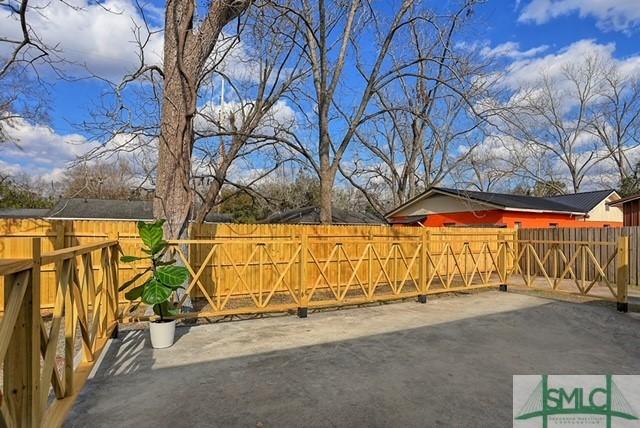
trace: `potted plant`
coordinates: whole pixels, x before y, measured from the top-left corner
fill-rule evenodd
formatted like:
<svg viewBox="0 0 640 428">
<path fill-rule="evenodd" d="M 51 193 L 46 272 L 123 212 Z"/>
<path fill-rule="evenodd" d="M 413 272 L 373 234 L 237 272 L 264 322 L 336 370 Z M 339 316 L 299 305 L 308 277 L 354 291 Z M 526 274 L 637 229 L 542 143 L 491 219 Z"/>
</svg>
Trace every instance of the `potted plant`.
<svg viewBox="0 0 640 428">
<path fill-rule="evenodd" d="M 158 220 L 152 223 L 138 222 L 137 226 L 140 237 L 144 245 L 142 250 L 147 256 L 137 256 L 123 255 L 120 260 L 124 263 L 132 263 L 142 260 L 149 260 L 150 264 L 144 271 L 137 274 L 122 286 L 120 290 L 126 290 L 140 280 L 145 280 L 142 284 L 134 287 L 125 293 L 126 298 L 135 303 L 131 310 L 136 309 L 140 302 L 151 306 L 158 319 L 150 322 L 149 326 L 151 341 L 153 348 L 165 348 L 173 345 L 175 330 L 175 316 L 179 313 L 179 309 L 174 306 L 171 300 L 174 292 L 182 287 L 188 277 L 188 272 L 186 268 L 181 266 L 175 266 L 176 261 L 172 259 L 167 260 L 165 256 L 169 246 L 163 237 L 163 228 L 164 220 Z"/>
</svg>

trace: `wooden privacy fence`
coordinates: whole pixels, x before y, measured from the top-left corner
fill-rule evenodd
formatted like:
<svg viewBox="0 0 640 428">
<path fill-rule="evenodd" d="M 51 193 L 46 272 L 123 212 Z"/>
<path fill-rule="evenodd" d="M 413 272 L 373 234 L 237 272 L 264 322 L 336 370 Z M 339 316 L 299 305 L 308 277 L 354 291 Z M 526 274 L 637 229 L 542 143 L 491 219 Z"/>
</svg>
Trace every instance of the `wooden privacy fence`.
<svg viewBox="0 0 640 428">
<path fill-rule="evenodd" d="M 60 426 L 85 382 L 95 361 L 117 325 L 118 243 L 112 240 L 72 247 L 45 253 L 41 253 L 41 238 L 33 238 L 30 259 L 4 259 L 0 261 L 0 274 L 4 279 L 4 299 L 6 306 L 0 325 L 0 359 L 3 363 L 2 378 L 2 394 L 0 408 L 0 426 L 19 427 Z M 55 303 L 52 311 L 41 313 L 40 298 L 41 273 L 44 267 L 52 267 L 56 278 Z"/>
<path fill-rule="evenodd" d="M 374 236 L 330 236 L 302 234 L 294 237 L 271 239 L 205 239 L 169 241 L 176 257 L 186 266 L 190 274 L 190 279 L 180 305 L 191 300 L 197 310 L 189 316 L 211 316 L 293 310 L 304 312 L 307 308 L 353 304 L 416 297 L 430 294 L 494 286 L 505 284 L 512 264 L 509 254 L 513 253 L 514 232 L 506 229 L 472 230 L 423 229 L 414 228 L 411 234 Z M 145 266 L 141 264 L 135 269 L 140 270 Z M 187 257 L 187 248 L 192 257 Z M 140 316 L 130 319 L 144 319 Z"/>
<path fill-rule="evenodd" d="M 609 263 L 610 259 L 615 258 L 617 240 L 622 236 L 627 236 L 629 240 L 629 264 L 627 284 L 640 285 L 640 227 L 624 227 L 620 228 L 556 228 L 534 229 L 518 229 L 518 240 L 531 242 L 537 254 L 546 254 L 552 245 L 561 250 L 563 254 L 572 255 L 582 250 L 579 243 L 595 243 L 590 248 L 591 254 L 600 266 L 607 267 L 603 269 L 610 282 L 614 282 L 617 274 L 615 262 Z M 582 279 L 583 275 L 588 281 L 599 277 L 600 273 L 595 263 L 590 262 L 585 264 L 585 272 L 583 273 L 581 263 L 574 267 L 576 275 Z M 564 262 L 556 256 L 550 257 L 545 261 L 544 268 L 546 272 L 553 272 L 555 262 L 558 270 L 564 267 Z M 521 268 L 525 267 L 521 264 Z"/>
</svg>

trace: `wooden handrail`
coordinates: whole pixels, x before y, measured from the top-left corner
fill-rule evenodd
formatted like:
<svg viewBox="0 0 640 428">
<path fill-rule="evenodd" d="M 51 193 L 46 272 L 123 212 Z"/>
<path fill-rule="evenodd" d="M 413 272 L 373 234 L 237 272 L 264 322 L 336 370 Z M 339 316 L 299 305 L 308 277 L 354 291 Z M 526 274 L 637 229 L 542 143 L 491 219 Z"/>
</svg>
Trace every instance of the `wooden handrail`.
<svg viewBox="0 0 640 428">
<path fill-rule="evenodd" d="M 80 256 L 84 254 L 99 250 L 104 248 L 113 246 L 118 244 L 118 240 L 107 240 L 96 243 L 85 244 L 53 251 L 42 254 L 41 259 L 41 265 L 45 265 L 62 261 Z"/>
<path fill-rule="evenodd" d="M 34 263 L 33 259 L 0 259 L 0 276 L 4 276 L 31 269 Z"/>
</svg>

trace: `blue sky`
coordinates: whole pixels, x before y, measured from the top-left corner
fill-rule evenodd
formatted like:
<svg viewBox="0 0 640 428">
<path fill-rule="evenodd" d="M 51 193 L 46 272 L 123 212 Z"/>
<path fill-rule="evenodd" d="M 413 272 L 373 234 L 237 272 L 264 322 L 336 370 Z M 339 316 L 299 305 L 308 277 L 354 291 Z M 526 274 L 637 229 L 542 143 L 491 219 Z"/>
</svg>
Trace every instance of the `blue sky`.
<svg viewBox="0 0 640 428">
<path fill-rule="evenodd" d="M 640 8 L 637 0 L 489 0 L 476 8 L 475 24 L 464 32 L 463 42 L 490 55 L 498 57 L 505 68 L 510 84 L 516 86 L 531 73 L 539 68 L 557 61 L 569 62 L 595 50 L 601 51 L 633 70 L 640 70 Z M 20 148 L 6 146 L 0 149 L 0 168 L 13 173 L 23 172 L 51 179 L 58 177 L 68 163 L 76 156 L 94 147 L 96 143 L 87 143 L 83 134 L 73 125 L 87 118 L 90 105 L 105 88 L 97 81 L 59 82 L 50 75 L 46 76 L 52 84 L 50 123 L 20 123 L 10 131 L 20 143 Z M 113 80 L 135 64 L 135 54 L 131 42 L 130 22 L 140 18 L 132 0 L 107 0 L 103 3 L 123 12 L 119 14 L 109 14 L 100 7 L 86 4 L 86 0 L 74 0 L 73 3 L 84 7 L 83 11 L 75 11 L 54 2 L 47 16 L 36 18 L 45 29 L 43 36 L 49 44 L 59 43 L 66 55 Z M 0 17 L 0 35 L 15 31 L 15 23 Z M 148 48 L 157 55 L 161 50 L 161 38 L 156 36 Z M 159 10 L 149 5 L 155 27 L 160 25 Z"/>
</svg>

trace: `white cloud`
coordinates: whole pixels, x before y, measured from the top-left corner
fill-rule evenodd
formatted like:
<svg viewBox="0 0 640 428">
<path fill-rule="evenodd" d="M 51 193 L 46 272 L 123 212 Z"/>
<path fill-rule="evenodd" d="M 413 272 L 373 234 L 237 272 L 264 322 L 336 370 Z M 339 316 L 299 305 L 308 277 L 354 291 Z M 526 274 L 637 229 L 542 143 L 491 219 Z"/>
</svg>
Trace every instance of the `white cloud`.
<svg viewBox="0 0 640 428">
<path fill-rule="evenodd" d="M 87 67 L 91 72 L 105 78 L 118 79 L 127 72 L 134 71 L 139 62 L 137 48 L 133 31 L 134 26 L 139 26 L 143 37 L 147 35 L 142 18 L 133 1 L 127 0 L 108 0 L 98 3 L 87 0 L 54 1 L 44 0 L 35 0 L 30 2 L 31 12 L 28 17 L 30 25 L 47 46 L 55 46 L 61 51 L 60 56 L 72 63 Z M 161 33 L 152 34 L 145 51 L 146 62 L 157 64 L 161 62 L 163 41 Z M 19 22 L 13 17 L 4 13 L 0 18 L 0 37 L 19 38 L 20 32 Z M 77 73 L 81 71 L 79 67 L 66 66 L 68 71 Z M 0 50 L 0 55 L 6 54 L 7 44 L 3 44 L 5 51 Z M 148 7 L 152 16 L 156 9 Z M 34 10 L 41 6 L 39 13 Z M 152 32 L 159 28 L 151 28 Z"/>
<path fill-rule="evenodd" d="M 31 176 L 38 176 L 48 179 L 55 179 L 59 178 L 69 163 L 93 148 L 96 144 L 88 142 L 83 136 L 76 134 L 59 134 L 49 127 L 44 125 L 32 124 L 22 119 L 16 119 L 5 130 L 10 140 L 16 143 L 4 143 L 0 148 L 0 169 L 11 174 L 25 173 Z"/>
<path fill-rule="evenodd" d="M 582 18 L 590 16 L 596 19 L 598 27 L 604 31 L 627 31 L 640 22 L 640 6 L 637 0 L 533 0 L 524 7 L 519 17 L 520 22 L 534 22 L 538 24 L 545 23 L 552 19 L 562 16 L 577 13 Z"/>
<path fill-rule="evenodd" d="M 502 83 L 506 86 L 512 89 L 516 89 L 526 86 L 536 85 L 542 76 L 544 75 L 552 79 L 561 75 L 567 67 L 581 63 L 587 58 L 592 57 L 597 57 L 605 61 L 609 61 L 623 65 L 628 60 L 618 61 L 614 59 L 615 46 L 613 43 L 605 44 L 599 44 L 592 40 L 587 39 L 576 42 L 556 52 L 543 56 L 538 56 L 516 60 L 508 66 Z"/>
<path fill-rule="evenodd" d="M 133 135 L 118 134 L 104 145 L 90 141 L 81 135 L 72 133 L 66 134 L 58 134 L 50 127 L 40 124 L 32 124 L 22 119 L 13 120 L 12 126 L 5 128 L 11 142 L 0 145 L 0 172 L 14 176 L 24 174 L 33 177 L 38 177 L 48 181 L 58 182 L 63 177 L 67 169 L 71 166 L 80 158 L 85 158 L 89 164 L 100 161 L 114 162 L 118 159 L 126 159 L 139 175 L 144 175 L 143 172 L 152 170 L 157 160 L 157 146 L 155 140 L 148 141 Z"/>
<path fill-rule="evenodd" d="M 541 45 L 521 52 L 519 43 L 513 42 L 506 42 L 492 47 L 486 45 L 480 50 L 480 54 L 485 57 L 490 58 L 506 57 L 513 59 L 519 59 L 533 57 L 547 50 L 550 46 L 546 45 Z"/>
<path fill-rule="evenodd" d="M 217 132 L 217 127 L 215 122 L 220 121 L 223 129 L 231 130 L 230 119 L 233 115 L 235 126 L 239 128 L 242 124 L 243 109 L 247 115 L 251 107 L 250 101 L 242 102 L 226 102 L 223 106 L 210 102 L 200 107 L 198 116 L 196 116 L 194 127 L 198 132 Z M 295 112 L 284 100 L 278 100 L 271 108 L 265 116 L 258 127 L 256 133 L 269 135 L 273 135 L 276 129 L 284 127 L 289 128 L 295 126 Z"/>
</svg>

